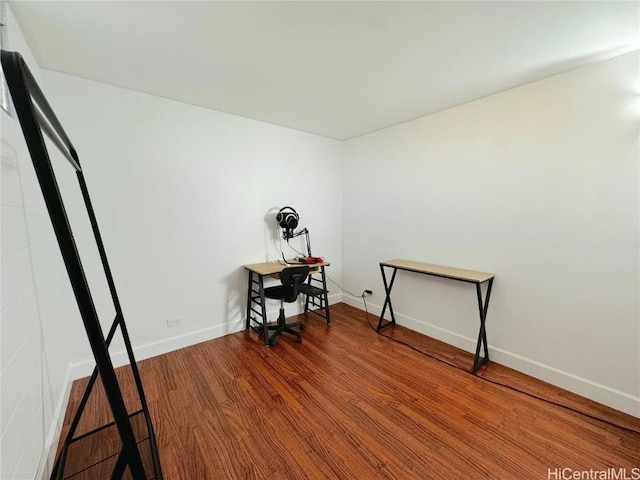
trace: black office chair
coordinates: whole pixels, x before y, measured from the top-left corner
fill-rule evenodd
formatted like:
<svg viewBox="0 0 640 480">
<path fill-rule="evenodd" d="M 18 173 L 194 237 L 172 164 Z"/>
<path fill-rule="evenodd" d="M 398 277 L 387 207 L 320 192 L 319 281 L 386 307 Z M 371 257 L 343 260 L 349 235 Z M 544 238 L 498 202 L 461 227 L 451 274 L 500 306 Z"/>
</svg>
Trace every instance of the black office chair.
<svg viewBox="0 0 640 480">
<path fill-rule="evenodd" d="M 273 299 L 279 299 L 281 303 L 277 325 L 268 327 L 274 331 L 269 340 L 269 346 L 273 346 L 277 337 L 283 332 L 291 333 L 296 336 L 296 342 L 301 342 L 302 339 L 298 331 L 294 330 L 294 327 L 305 328 L 301 322 L 296 322 L 287 324 L 285 320 L 284 302 L 291 303 L 295 302 L 300 291 L 300 285 L 304 283 L 311 269 L 307 266 L 296 266 L 294 267 L 287 267 L 280 272 L 281 285 L 264 288 L 265 297 Z"/>
</svg>

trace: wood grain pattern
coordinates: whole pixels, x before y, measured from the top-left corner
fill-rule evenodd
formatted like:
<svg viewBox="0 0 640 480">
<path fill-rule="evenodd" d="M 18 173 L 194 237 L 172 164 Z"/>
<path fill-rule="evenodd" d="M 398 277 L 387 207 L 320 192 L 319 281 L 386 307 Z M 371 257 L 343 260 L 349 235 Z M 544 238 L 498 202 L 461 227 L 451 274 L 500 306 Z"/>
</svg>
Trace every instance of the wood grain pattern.
<svg viewBox="0 0 640 480">
<path fill-rule="evenodd" d="M 344 304 L 332 305 L 332 326 L 309 315 L 300 345 L 285 336 L 272 348 L 266 347 L 254 332 L 243 331 L 139 362 L 156 431 L 164 474 L 167 480 L 254 479 L 547 479 L 549 469 L 568 467 L 577 470 L 640 467 L 640 434 L 625 430 L 484 380 L 482 376 L 640 431 L 640 420 L 492 363 L 482 367 L 477 378 L 465 371 L 473 355 L 395 325 L 384 332 L 412 345 L 414 350 L 370 330 L 363 312 Z M 460 367 L 454 368 L 419 353 L 422 349 Z M 96 405 L 90 414 L 104 418 Z"/>
<path fill-rule="evenodd" d="M 321 266 L 331 266 L 330 262 L 325 261 L 313 264 L 306 264 L 296 263 L 286 264 L 279 261 L 274 261 L 270 262 L 244 265 L 245 269 L 263 276 L 272 275 L 277 275 L 285 268 L 295 266 L 305 265 L 310 267 L 311 273 L 318 273 Z"/>
<path fill-rule="evenodd" d="M 409 260 L 397 259 L 380 262 L 380 265 L 426 274 L 467 281 L 478 283 L 482 283 L 496 276 L 492 273 L 481 272 L 451 267 L 424 263 Z"/>
</svg>

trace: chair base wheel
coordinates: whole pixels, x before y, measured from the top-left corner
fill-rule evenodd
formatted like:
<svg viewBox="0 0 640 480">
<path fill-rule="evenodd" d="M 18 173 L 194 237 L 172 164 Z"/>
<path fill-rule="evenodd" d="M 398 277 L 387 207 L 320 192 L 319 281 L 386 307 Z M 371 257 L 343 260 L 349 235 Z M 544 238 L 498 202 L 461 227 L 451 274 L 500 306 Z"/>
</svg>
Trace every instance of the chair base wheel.
<svg viewBox="0 0 640 480">
<path fill-rule="evenodd" d="M 302 342 L 302 338 L 300 337 L 296 337 L 296 343 L 300 343 Z"/>
</svg>

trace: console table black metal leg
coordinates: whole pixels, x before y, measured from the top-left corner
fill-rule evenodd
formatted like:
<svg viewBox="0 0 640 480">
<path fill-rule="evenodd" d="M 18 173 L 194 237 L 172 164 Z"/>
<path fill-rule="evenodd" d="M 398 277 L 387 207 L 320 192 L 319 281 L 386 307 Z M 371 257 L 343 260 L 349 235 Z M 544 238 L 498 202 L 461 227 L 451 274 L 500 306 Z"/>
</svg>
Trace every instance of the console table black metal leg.
<svg viewBox="0 0 640 480">
<path fill-rule="evenodd" d="M 395 325 L 395 318 L 391 302 L 391 292 L 398 268 L 394 268 L 390 283 L 388 285 L 387 282 L 383 264 L 380 266 L 386 296 L 382 311 L 380 316 L 378 325 L 376 329 L 377 332 L 391 325 Z M 388 305 L 391 317 L 390 321 L 383 325 L 385 311 Z"/>
<path fill-rule="evenodd" d="M 475 375 L 477 371 L 485 362 L 489 361 L 489 354 L 486 333 L 486 319 L 493 280 L 493 278 L 488 281 L 487 291 L 485 296 L 484 303 L 482 298 L 481 283 L 476 283 L 476 287 L 480 320 L 480 327 L 473 367 L 471 373 Z M 483 343 L 484 345 L 484 357 L 480 357 L 480 353 Z"/>
</svg>

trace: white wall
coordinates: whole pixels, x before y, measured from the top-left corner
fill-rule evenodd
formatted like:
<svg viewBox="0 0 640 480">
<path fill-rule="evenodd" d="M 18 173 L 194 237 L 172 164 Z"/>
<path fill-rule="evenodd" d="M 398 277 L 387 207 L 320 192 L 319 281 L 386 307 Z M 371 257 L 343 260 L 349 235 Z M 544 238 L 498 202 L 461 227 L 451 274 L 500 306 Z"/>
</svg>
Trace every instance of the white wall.
<svg viewBox="0 0 640 480">
<path fill-rule="evenodd" d="M 243 328 L 246 281 L 241 265 L 280 257 L 273 215 L 281 205 L 294 205 L 311 233 L 314 252 L 333 261 L 328 273 L 352 292 L 372 287 L 374 307 L 380 308 L 383 300 L 378 261 L 396 256 L 497 273 L 488 319 L 488 334 L 493 359 L 636 415 L 640 415 L 639 249 L 638 142 L 638 57 L 634 53 L 589 66 L 344 143 L 47 71 L 39 72 L 18 29 L 13 30 L 11 47 L 25 54 L 80 154 L 134 345 L 140 359 Z M 0 374 L 2 385 L 2 479 L 33 478 L 39 468 L 45 475 L 68 392 L 68 380 L 89 372 L 88 350 L 31 165 L 16 123 L 2 114 L 2 344 Z M 462 284 L 399 274 L 393 296 L 400 323 L 471 350 L 478 327 L 474 292 Z M 70 170 L 58 164 L 81 249 L 93 255 L 86 264 L 92 284 L 101 278 Z M 104 285 L 99 283 L 98 305 L 110 320 Z M 167 328 L 167 318 L 182 317 L 181 326 Z M 335 287 L 332 301 L 341 299 Z"/>
<path fill-rule="evenodd" d="M 48 471 L 57 440 L 69 390 L 69 363 L 75 351 L 75 332 L 79 319 L 71 291 L 21 130 L 17 122 L 1 111 L 1 207 L 0 228 L 1 232 L 0 367 L 0 479 L 32 479 Z M 8 49 L 20 51 L 38 79 L 40 72 L 10 11 L 8 11 Z"/>
<path fill-rule="evenodd" d="M 346 142 L 343 244 L 343 277 L 346 288 L 356 292 L 371 287 L 375 292 L 371 302 L 379 315 L 385 297 L 378 262 L 385 259 L 400 258 L 496 273 L 488 317 L 488 338 L 492 359 L 640 417 L 639 204 L 639 105 L 638 51 L 524 86 Z M 399 272 L 392 302 L 400 324 L 473 351 L 479 325 L 474 286 Z"/>
<path fill-rule="evenodd" d="M 244 328 L 247 274 L 241 265 L 281 258 L 274 213 L 282 206 L 291 205 L 301 214 L 300 227 L 309 227 L 314 254 L 324 256 L 333 262 L 328 274 L 339 282 L 341 278 L 341 215 L 342 195 L 341 142 L 49 71 L 43 70 L 47 96 L 77 148 L 93 201 L 132 340 L 141 359 Z M 183 325 L 168 328 L 167 319 L 181 316 Z M 339 292 L 333 292 L 330 301 L 340 300 Z M 288 258 L 296 254 L 291 250 L 284 250 Z M 83 367 L 76 374 L 87 374 Z M 85 242 L 82 228 L 81 247 Z"/>
<path fill-rule="evenodd" d="M 293 205 L 301 215 L 301 226 L 309 227 L 314 253 L 331 259 L 330 276 L 341 282 L 341 207 L 342 203 L 341 142 L 38 69 L 18 28 L 10 15 L 10 49 L 22 52 L 78 151 L 104 239 L 130 333 L 139 360 L 244 328 L 247 276 L 241 265 L 280 258 L 274 214 L 283 205 Z M 72 379 L 89 374 L 93 366 L 83 328 L 19 125 L 2 113 L 2 300 L 0 377 L 2 388 L 0 479 L 48 478 Z M 73 171 L 54 149 L 50 150 L 90 284 L 96 289 L 94 298 L 105 327 L 113 320 L 113 312 Z M 118 363 L 126 361 L 117 342 L 111 349 Z M 168 328 L 167 318 L 182 317 L 183 325 Z M 331 292 L 330 301 L 340 300 L 338 292 Z M 295 253 L 285 248 L 287 258 Z"/>
</svg>

